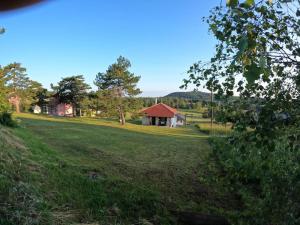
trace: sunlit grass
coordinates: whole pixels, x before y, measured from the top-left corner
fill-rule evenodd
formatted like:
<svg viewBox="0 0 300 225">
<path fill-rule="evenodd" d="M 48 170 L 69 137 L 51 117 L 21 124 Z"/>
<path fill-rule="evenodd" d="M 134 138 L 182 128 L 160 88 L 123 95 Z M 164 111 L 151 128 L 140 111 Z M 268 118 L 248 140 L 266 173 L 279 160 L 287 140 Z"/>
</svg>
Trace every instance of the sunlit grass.
<svg viewBox="0 0 300 225">
<path fill-rule="evenodd" d="M 116 120 L 108 119 L 76 118 L 64 118 L 30 114 L 14 114 L 15 118 L 19 120 L 19 128 L 7 130 L 3 139 L 0 132 L 0 156 L 8 159 L 0 169 L 14 177 L 15 171 L 23 171 L 22 182 L 29 188 L 24 191 L 33 196 L 39 196 L 38 201 L 42 203 L 43 209 L 53 220 L 52 224 L 59 224 L 67 218 L 66 224 L 77 224 L 83 221 L 93 222 L 97 221 L 103 224 L 138 224 L 140 218 L 160 218 L 158 224 L 175 224 L 169 221 L 170 216 L 167 210 L 174 209 L 197 211 L 212 213 L 222 211 L 227 197 L 220 184 L 216 185 L 210 178 L 217 172 L 214 160 L 211 159 L 211 149 L 207 140 L 208 135 L 202 133 L 194 126 L 174 128 L 146 126 L 130 123 L 122 127 Z M 7 180 L 8 184 L 3 186 L 0 178 L 0 190 L 6 193 L 17 184 L 13 179 Z M 111 215 L 111 208 L 116 208 L 120 210 L 119 215 Z M 11 154 L 19 155 L 12 164 L 9 159 Z M 1 149 L 3 140 L 11 145 Z M 21 211 L 27 212 L 27 207 L 21 207 Z M 15 205 L 19 205 L 19 201 L 16 197 Z M 7 208 L 10 213 L 15 209 Z M 25 220 L 30 217 L 24 214 Z M 72 218 L 63 215 L 76 216 Z M 33 194 L 28 190 L 34 190 Z"/>
<path fill-rule="evenodd" d="M 203 122 L 196 125 L 196 126 L 200 131 L 206 134 L 215 135 L 227 135 L 231 133 L 232 131 L 231 127 L 233 126 L 230 124 L 225 124 L 227 125 L 214 123 L 212 125 L 208 122 Z"/>
<path fill-rule="evenodd" d="M 105 126 L 123 129 L 131 131 L 149 134 L 158 135 L 169 136 L 192 137 L 200 138 L 203 137 L 208 137 L 205 135 L 201 135 L 193 126 L 181 127 L 171 128 L 167 127 L 151 126 L 146 126 L 139 124 L 135 124 L 128 122 L 125 126 L 121 126 L 116 120 L 106 119 L 88 118 L 82 117 L 84 118 L 77 117 L 75 118 L 57 117 L 43 115 L 39 115 L 22 113 L 21 114 L 14 115 L 22 120 L 22 118 L 43 120 L 56 122 L 73 123 L 81 123 L 93 125 Z"/>
</svg>

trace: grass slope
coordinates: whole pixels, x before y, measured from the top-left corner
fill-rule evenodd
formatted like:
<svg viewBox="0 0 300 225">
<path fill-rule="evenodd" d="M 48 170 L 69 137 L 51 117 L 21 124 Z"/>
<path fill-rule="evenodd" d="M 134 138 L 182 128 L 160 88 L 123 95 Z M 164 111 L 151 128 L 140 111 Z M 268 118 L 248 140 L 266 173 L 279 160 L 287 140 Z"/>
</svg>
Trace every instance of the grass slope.
<svg viewBox="0 0 300 225">
<path fill-rule="evenodd" d="M 19 209 L 20 217 L 9 217 L 0 224 L 82 224 L 90 222 L 98 222 L 102 224 L 130 224 L 135 223 L 146 224 L 150 222 L 156 224 L 172 224 L 176 223 L 170 214 L 170 210 L 187 210 L 211 213 L 221 213 L 230 212 L 236 206 L 229 193 L 225 195 L 221 185 L 216 186 L 210 179 L 216 175 L 215 165 L 210 156 L 210 148 L 207 142 L 207 137 L 198 132 L 196 128 L 181 128 L 171 129 L 160 127 L 149 127 L 131 124 L 121 127 L 115 121 L 77 118 L 57 118 L 22 114 L 17 116 L 21 121 L 21 128 L 8 131 L 10 135 L 2 135 L 6 139 L 14 134 L 20 141 L 23 151 L 5 141 L 5 151 L 0 150 L 3 158 L 15 153 L 14 160 L 19 163 L 10 163 L 11 169 L 7 170 L 9 160 L 2 160 L 1 172 L 10 171 L 10 176 L 0 181 L 0 188 L 10 195 L 11 191 L 16 185 L 24 184 L 26 188 L 24 192 L 32 200 Z M 13 207 L 0 208 L 0 215 L 15 212 Z M 3 196 L 3 202 L 9 202 L 13 205 L 17 201 Z M 20 174 L 18 179 L 14 178 L 15 174 Z M 25 207 L 28 203 L 31 207 Z"/>
</svg>

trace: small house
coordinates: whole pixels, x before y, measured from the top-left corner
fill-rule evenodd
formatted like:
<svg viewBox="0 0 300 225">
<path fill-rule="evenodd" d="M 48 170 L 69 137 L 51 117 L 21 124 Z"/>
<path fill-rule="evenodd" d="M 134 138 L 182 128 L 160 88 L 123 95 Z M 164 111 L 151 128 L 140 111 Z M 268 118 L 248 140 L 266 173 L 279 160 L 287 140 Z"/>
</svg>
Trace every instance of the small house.
<svg viewBox="0 0 300 225">
<path fill-rule="evenodd" d="M 145 125 L 165 126 L 170 127 L 174 127 L 178 126 L 183 125 L 185 120 L 184 116 L 178 113 L 177 110 L 165 104 L 161 103 L 152 106 L 141 111 L 143 112 L 140 112 L 144 115 L 142 119 L 142 124 Z"/>
<path fill-rule="evenodd" d="M 73 108 L 72 104 L 63 103 L 59 102 L 59 99 L 54 94 L 51 99 L 49 103 L 48 112 L 51 115 L 57 116 L 61 116 L 72 117 L 74 112 L 73 113 Z"/>
</svg>

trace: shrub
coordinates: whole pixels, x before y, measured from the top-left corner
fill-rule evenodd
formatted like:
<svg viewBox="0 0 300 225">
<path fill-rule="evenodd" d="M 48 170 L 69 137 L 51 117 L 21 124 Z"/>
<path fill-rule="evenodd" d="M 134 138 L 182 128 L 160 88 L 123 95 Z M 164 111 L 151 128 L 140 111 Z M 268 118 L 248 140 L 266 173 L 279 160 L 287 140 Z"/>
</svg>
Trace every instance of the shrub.
<svg viewBox="0 0 300 225">
<path fill-rule="evenodd" d="M 276 132 L 276 138 L 272 139 L 260 136 L 257 132 L 246 132 L 242 134 L 234 134 L 230 139 L 220 138 L 216 138 L 212 139 L 214 151 L 226 173 L 227 180 L 233 188 L 235 192 L 240 195 L 244 204 L 244 209 L 235 218 L 238 224 L 254 224 L 258 225 L 271 224 L 280 224 L 284 225 L 291 224 L 299 224 L 300 220 L 300 166 L 299 162 L 300 156 L 300 149 L 299 145 L 300 131 L 297 127 L 293 129 L 290 128 Z"/>
<path fill-rule="evenodd" d="M 0 112 L 0 124 L 5 126 L 12 127 L 16 127 L 17 125 L 16 121 L 13 120 L 12 117 L 11 113 L 6 112 L 2 112 L 1 114 Z"/>
</svg>

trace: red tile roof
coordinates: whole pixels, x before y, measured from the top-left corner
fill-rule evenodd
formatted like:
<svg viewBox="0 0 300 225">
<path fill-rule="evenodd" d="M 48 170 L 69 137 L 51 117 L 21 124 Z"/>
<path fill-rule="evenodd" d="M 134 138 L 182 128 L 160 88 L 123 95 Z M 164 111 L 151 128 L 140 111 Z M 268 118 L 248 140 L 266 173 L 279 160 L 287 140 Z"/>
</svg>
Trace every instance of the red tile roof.
<svg viewBox="0 0 300 225">
<path fill-rule="evenodd" d="M 142 109 L 142 113 L 144 113 L 148 116 L 153 117 L 173 117 L 177 114 L 177 110 L 169 106 L 162 103 L 160 103 L 152 106 L 143 110 Z"/>
</svg>

